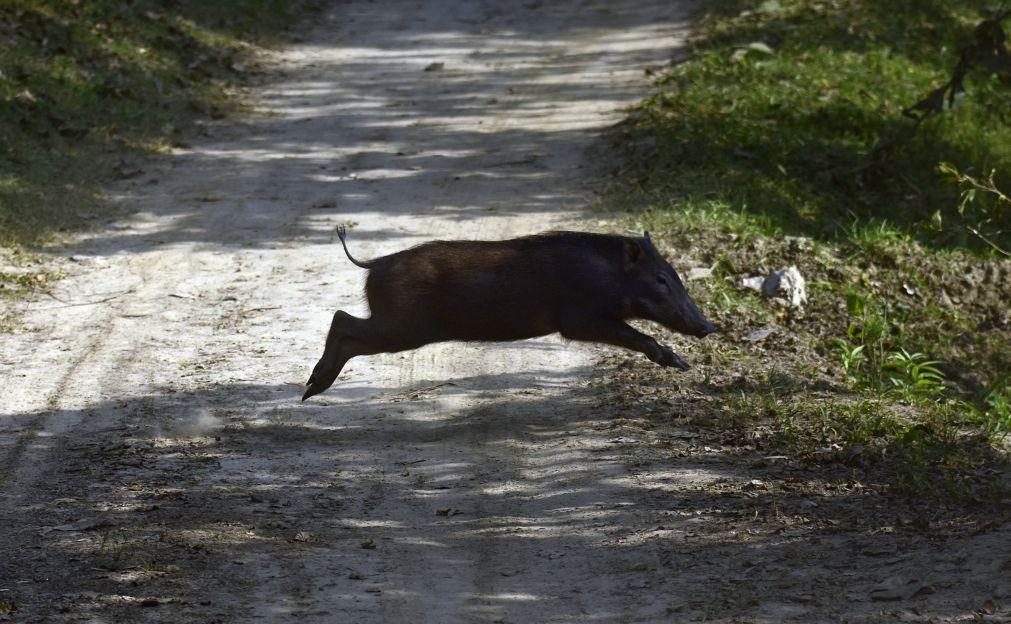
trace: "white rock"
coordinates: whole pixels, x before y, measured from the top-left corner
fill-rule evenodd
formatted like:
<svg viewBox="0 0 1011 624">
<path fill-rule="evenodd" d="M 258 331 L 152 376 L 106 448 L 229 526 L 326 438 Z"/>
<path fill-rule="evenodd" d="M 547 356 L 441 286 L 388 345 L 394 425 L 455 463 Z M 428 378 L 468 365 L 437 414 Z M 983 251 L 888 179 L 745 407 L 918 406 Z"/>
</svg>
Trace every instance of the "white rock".
<svg viewBox="0 0 1011 624">
<path fill-rule="evenodd" d="M 801 308 L 807 303 L 806 282 L 796 266 L 792 265 L 787 268 L 774 271 L 765 278 L 761 285 L 761 294 L 766 297 L 782 296 L 795 308 Z"/>
</svg>

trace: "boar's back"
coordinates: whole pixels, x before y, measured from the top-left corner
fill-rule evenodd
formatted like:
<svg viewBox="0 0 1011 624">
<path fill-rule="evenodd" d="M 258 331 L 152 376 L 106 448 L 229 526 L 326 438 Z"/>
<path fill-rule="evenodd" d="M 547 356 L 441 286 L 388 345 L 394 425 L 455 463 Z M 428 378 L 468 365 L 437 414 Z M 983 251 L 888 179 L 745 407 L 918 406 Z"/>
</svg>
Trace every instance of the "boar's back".
<svg viewBox="0 0 1011 624">
<path fill-rule="evenodd" d="M 571 232 L 556 232 L 503 241 L 434 241 L 375 260 L 366 283 L 366 292 L 374 316 L 406 332 L 423 331 L 436 340 L 513 340 L 558 332 L 560 316 L 581 310 L 588 314 L 618 315 L 621 307 L 621 266 L 624 241 L 623 237 Z"/>
</svg>

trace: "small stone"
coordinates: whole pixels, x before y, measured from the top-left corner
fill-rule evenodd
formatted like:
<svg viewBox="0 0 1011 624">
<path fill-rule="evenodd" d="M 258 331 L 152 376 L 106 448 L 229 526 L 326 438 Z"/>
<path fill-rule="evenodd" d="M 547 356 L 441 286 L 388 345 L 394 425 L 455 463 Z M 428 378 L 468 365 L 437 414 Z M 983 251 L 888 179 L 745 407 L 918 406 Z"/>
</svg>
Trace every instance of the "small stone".
<svg viewBox="0 0 1011 624">
<path fill-rule="evenodd" d="M 777 331 L 772 326 L 767 326 L 762 328 L 754 330 L 745 335 L 742 339 L 747 342 L 757 342 L 765 339 Z"/>
<path fill-rule="evenodd" d="M 806 282 L 796 266 L 792 265 L 787 268 L 774 271 L 765 278 L 761 285 L 761 292 L 763 296 L 768 297 L 783 296 L 793 308 L 801 308 L 807 303 Z"/>
<path fill-rule="evenodd" d="M 25 89 L 20 92 L 13 98 L 21 104 L 29 105 L 33 105 L 37 103 L 36 97 L 32 94 L 30 90 Z"/>
<path fill-rule="evenodd" d="M 808 251 L 813 247 L 811 239 L 801 236 L 786 236 L 784 240 L 787 244 L 790 250 L 796 252 L 801 252 Z"/>
<path fill-rule="evenodd" d="M 689 281 L 708 278 L 712 276 L 712 269 L 707 267 L 696 267 L 689 269 L 685 277 Z"/>
</svg>

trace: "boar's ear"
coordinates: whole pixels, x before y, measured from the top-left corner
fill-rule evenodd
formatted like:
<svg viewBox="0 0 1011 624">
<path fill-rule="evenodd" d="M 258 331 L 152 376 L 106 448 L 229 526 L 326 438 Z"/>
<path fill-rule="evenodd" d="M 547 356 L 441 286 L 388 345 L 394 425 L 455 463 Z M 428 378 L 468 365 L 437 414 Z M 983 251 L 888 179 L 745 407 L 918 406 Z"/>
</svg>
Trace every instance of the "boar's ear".
<svg viewBox="0 0 1011 624">
<path fill-rule="evenodd" d="M 645 256 L 644 251 L 639 241 L 633 238 L 628 238 L 624 240 L 623 251 L 623 268 L 628 271 L 636 269 Z"/>
<path fill-rule="evenodd" d="M 650 235 L 648 231 L 644 231 L 643 233 L 643 237 L 647 242 L 651 243 L 651 240 Z"/>
</svg>

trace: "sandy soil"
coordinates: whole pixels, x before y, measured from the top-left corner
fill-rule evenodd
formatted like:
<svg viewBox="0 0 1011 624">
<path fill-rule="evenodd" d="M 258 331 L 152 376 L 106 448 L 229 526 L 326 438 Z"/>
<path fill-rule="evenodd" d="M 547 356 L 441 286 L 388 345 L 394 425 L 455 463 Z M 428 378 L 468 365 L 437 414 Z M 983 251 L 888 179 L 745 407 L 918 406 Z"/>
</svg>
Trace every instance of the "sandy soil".
<svg viewBox="0 0 1011 624">
<path fill-rule="evenodd" d="M 0 619 L 28 622 L 398 622 L 929 621 L 1001 618 L 1000 601 L 1011 602 L 1009 536 L 1004 523 L 972 524 L 943 538 L 891 526 L 839 527 L 831 509 L 860 499 L 805 493 L 786 468 L 762 481 L 761 468 L 701 443 L 698 432 L 646 427 L 598 387 L 606 348 L 547 339 L 500 345 L 434 345 L 413 352 L 352 360 L 332 390 L 303 404 L 298 400 L 336 308 L 363 315 L 363 272 L 345 260 L 332 231 L 338 223 L 350 224 L 350 245 L 360 259 L 381 255 L 433 238 L 500 238 L 560 227 L 609 228 L 586 211 L 602 160 L 600 131 L 621 119 L 623 108 L 649 91 L 647 68 L 662 66 L 682 45 L 691 7 L 670 0 L 617 3 L 600 0 L 513 3 L 435 0 L 395 2 L 335 1 L 249 96 L 258 113 L 207 127 L 190 148 L 142 165 L 145 174 L 109 191 L 130 213 L 57 252 L 69 275 L 49 297 L 24 303 L 22 332 L 2 337 L 0 407 Z M 694 344 L 671 339 L 690 361 Z M 653 366 L 635 357 L 623 369 Z"/>
</svg>

